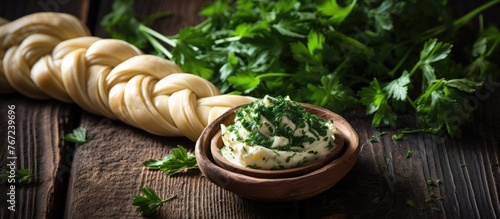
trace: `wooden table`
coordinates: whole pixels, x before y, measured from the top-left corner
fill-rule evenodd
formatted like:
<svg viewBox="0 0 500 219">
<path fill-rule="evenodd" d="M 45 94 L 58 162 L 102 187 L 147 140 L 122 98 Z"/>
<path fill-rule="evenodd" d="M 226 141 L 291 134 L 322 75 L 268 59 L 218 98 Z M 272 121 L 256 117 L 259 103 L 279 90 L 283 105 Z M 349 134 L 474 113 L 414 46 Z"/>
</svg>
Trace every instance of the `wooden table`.
<svg viewBox="0 0 500 219">
<path fill-rule="evenodd" d="M 18 94 L 0 94 L 0 162 L 2 170 L 8 168 L 7 142 L 8 106 L 15 106 L 17 168 L 27 168 L 38 177 L 38 183 L 17 186 L 15 190 L 15 213 L 7 209 L 9 183 L 0 183 L 0 218 L 141 218 L 131 202 L 133 196 L 139 194 L 139 189 L 147 185 L 156 190 L 161 197 L 178 196 L 161 208 L 158 218 L 338 218 L 344 217 L 431 218 L 500 218 L 500 133 L 500 83 L 488 81 L 485 86 L 470 97 L 474 110 L 475 122 L 463 128 L 466 136 L 462 139 L 452 139 L 445 135 L 422 134 L 406 135 L 401 142 L 390 139 L 397 130 L 371 128 L 370 118 L 361 111 L 350 112 L 343 115 L 353 126 L 359 134 L 362 149 L 358 161 L 350 173 L 334 187 L 319 195 L 303 201 L 280 203 L 269 203 L 246 200 L 220 188 L 210 182 L 197 170 L 172 176 L 147 170 L 142 164 L 144 160 L 163 157 L 179 144 L 194 151 L 194 142 L 184 138 L 158 137 L 116 121 L 90 114 L 81 110 L 78 106 L 51 100 L 33 100 Z M 33 12 L 50 11 L 70 13 L 82 19 L 96 36 L 108 37 L 98 23 L 111 8 L 111 1 L 86 1 L 25 0 L 1 2 L 0 16 L 12 20 Z M 196 16 L 204 1 L 187 1 L 178 0 L 162 1 L 146 0 L 135 4 L 137 14 L 149 14 L 165 10 L 173 10 L 174 16 L 149 24 L 155 29 L 167 35 L 175 34 L 181 27 L 196 24 L 204 19 Z M 77 127 L 84 127 L 93 140 L 76 146 L 63 140 L 63 136 Z M 413 156 L 406 158 L 407 150 L 413 150 Z M 379 136 L 382 131 L 388 134 Z"/>
</svg>

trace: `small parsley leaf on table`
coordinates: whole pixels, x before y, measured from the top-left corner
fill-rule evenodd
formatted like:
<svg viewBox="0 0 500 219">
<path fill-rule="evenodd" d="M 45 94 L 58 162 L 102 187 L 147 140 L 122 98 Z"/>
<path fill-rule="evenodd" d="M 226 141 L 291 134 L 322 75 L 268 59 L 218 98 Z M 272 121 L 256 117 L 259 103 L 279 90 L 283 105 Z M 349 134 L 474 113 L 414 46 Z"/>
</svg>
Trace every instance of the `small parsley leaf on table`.
<svg viewBox="0 0 500 219">
<path fill-rule="evenodd" d="M 137 207 L 137 211 L 141 213 L 142 215 L 146 216 L 150 216 L 156 214 L 158 210 L 164 203 L 169 201 L 175 198 L 176 197 L 175 195 L 166 199 L 162 200 L 151 187 L 145 187 L 140 190 L 141 194 L 133 197 L 132 204 L 133 205 Z"/>
<path fill-rule="evenodd" d="M 85 129 L 81 127 L 77 127 L 79 128 L 74 129 L 72 133 L 67 134 L 64 136 L 64 140 L 75 143 L 84 143 L 91 139 L 92 138 L 88 137 Z"/>
<path fill-rule="evenodd" d="M 36 176 L 31 173 L 28 169 L 22 168 L 24 169 L 19 169 L 15 171 L 15 173 L 14 177 L 16 181 L 16 183 L 21 184 L 27 182 L 31 179 L 32 179 L 36 180 Z M 9 171 L 6 170 L 0 174 L 0 178 L 4 179 L 8 179 L 10 178 L 10 174 Z"/>
<path fill-rule="evenodd" d="M 398 133 L 400 134 L 396 134 L 392 135 L 392 139 L 397 141 L 402 139 L 404 135 L 403 133 Z"/>
<path fill-rule="evenodd" d="M 408 158 L 412 157 L 413 153 L 413 150 L 408 150 L 406 156 L 406 158 Z"/>
<path fill-rule="evenodd" d="M 189 152 L 183 147 L 179 145 L 178 147 L 172 150 L 171 154 L 168 155 L 161 159 L 150 159 L 143 162 L 144 166 L 148 167 L 151 170 L 160 170 L 164 172 L 169 175 L 180 172 L 185 169 L 190 169 L 199 168 L 195 158 L 194 154 Z"/>
<path fill-rule="evenodd" d="M 16 177 L 19 183 L 20 183 L 26 182 L 31 178 L 35 176 L 27 169 L 18 169 L 16 172 Z"/>
</svg>

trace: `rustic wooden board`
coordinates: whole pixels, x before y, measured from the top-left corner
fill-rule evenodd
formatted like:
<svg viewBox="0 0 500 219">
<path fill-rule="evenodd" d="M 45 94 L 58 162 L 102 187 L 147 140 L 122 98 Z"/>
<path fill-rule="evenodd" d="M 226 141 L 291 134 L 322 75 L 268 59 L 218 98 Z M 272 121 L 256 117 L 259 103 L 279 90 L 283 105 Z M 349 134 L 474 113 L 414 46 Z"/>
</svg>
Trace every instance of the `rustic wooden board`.
<svg viewBox="0 0 500 219">
<path fill-rule="evenodd" d="M 398 131 L 371 128 L 370 119 L 358 111 L 349 112 L 344 115 L 359 133 L 362 148 L 359 160 L 351 172 L 334 187 L 315 197 L 303 201 L 282 203 L 268 203 L 245 200 L 212 184 L 196 170 L 172 176 L 149 170 L 142 166 L 143 160 L 163 157 L 174 147 L 180 144 L 193 151 L 194 143 L 185 138 L 171 138 L 155 136 L 122 123 L 86 113 L 73 105 L 51 101 L 37 101 L 17 95 L 0 95 L 0 139 L 6 139 L 6 105 L 16 104 L 18 144 L 22 146 L 18 160 L 21 167 L 31 169 L 39 178 L 40 182 L 34 185 L 18 187 L 16 200 L 18 204 L 15 218 L 142 218 L 131 204 L 132 197 L 138 194 L 141 187 L 148 186 L 154 188 L 161 197 L 178 196 L 173 201 L 164 204 L 157 218 L 342 218 L 346 217 L 425 218 L 500 218 L 500 136 L 498 132 L 500 125 L 500 85 L 488 82 L 483 89 L 470 96 L 471 103 L 474 107 L 475 122 L 464 129 L 466 137 L 462 139 L 451 139 L 443 135 L 420 134 L 406 135 L 402 141 L 391 140 L 391 135 Z M 136 13 L 144 15 L 166 10 L 174 12 L 172 17 L 159 20 L 149 24 L 155 29 L 167 35 L 175 34 L 179 28 L 198 23 L 203 19 L 197 16 L 200 6 L 207 1 L 184 0 L 160 1 L 148 0 L 135 2 Z M 86 22 L 95 35 L 103 37 L 108 36 L 98 25 L 100 20 L 111 8 L 111 1 L 52 1 L 60 5 L 49 10 L 72 13 Z M 26 14 L 45 10 L 38 1 L 7 1 L 0 9 L 0 15 L 12 20 Z M 75 147 L 63 141 L 62 136 L 78 126 L 86 128 L 93 140 Z M 0 218 L 7 218 L 12 215 L 4 209 L 7 186 L 3 183 L 0 187 Z M 0 149 L 2 169 L 6 166 L 6 146 Z M 441 184 L 430 185 L 426 182 L 431 179 Z M 407 150 L 413 150 L 413 156 L 406 158 Z M 375 135 L 376 142 L 368 140 Z M 386 135 L 376 136 L 385 131 Z M 410 124 L 412 118 L 406 118 Z"/>
<path fill-rule="evenodd" d="M 2 201 L 0 205 L 0 218 L 61 218 L 63 214 L 62 208 L 57 206 L 65 206 L 67 183 L 70 171 L 73 150 L 71 145 L 63 141 L 64 134 L 69 132 L 73 129 L 74 115 L 78 116 L 81 110 L 73 105 L 50 100 L 43 101 L 30 99 L 17 94 L 0 94 L 0 137 L 2 144 L 0 151 L 0 170 L 4 170 L 7 166 L 7 140 L 8 105 L 14 105 L 16 116 L 16 137 L 17 169 L 26 168 L 38 177 L 38 183 L 16 186 L 16 214 L 7 209 L 7 188 L 11 185 L 3 182 L 0 185 L 0 197 Z M 20 17 L 31 13 L 49 11 L 70 13 L 84 20 L 86 19 L 87 11 L 90 1 L 36 1 L 23 0 L 19 1 L 10 1 L 2 2 L 0 9 L 0 17 L 10 20 L 14 20 Z"/>
<path fill-rule="evenodd" d="M 72 105 L 53 101 L 38 101 L 17 95 L 1 95 L 0 100 L 0 139 L 2 139 L 2 147 L 0 147 L 0 160 L 2 172 L 12 160 L 7 158 L 8 150 L 7 144 L 8 106 L 15 106 L 15 155 L 16 169 L 26 168 L 37 177 L 37 182 L 26 184 L 16 185 L 15 214 L 7 209 L 7 189 L 12 185 L 3 180 L 0 186 L 0 197 L 2 201 L 0 213 L 0 218 L 10 218 L 9 215 L 19 218 L 33 218 L 37 217 L 48 218 L 62 216 L 54 206 L 61 205 L 65 203 L 65 192 L 71 164 L 69 159 L 72 153 L 72 147 L 63 141 L 63 135 L 72 129 Z"/>
<path fill-rule="evenodd" d="M 361 217 L 420 218 L 497 218 L 500 214 L 500 154 L 498 128 L 500 128 L 500 115 L 496 113 L 500 110 L 500 92 L 485 87 L 470 98 L 472 102 L 478 101 L 474 113 L 476 119 L 473 124 L 464 127 L 465 138 L 461 139 L 452 139 L 445 135 L 422 134 L 406 135 L 402 141 L 391 140 L 391 136 L 398 131 L 371 128 L 368 120 L 357 113 L 347 115 L 354 128 L 358 131 L 362 147 L 359 160 L 349 175 L 335 187 L 325 193 L 306 201 L 308 217 Z M 369 140 L 373 135 L 377 136 L 382 131 L 389 133 L 378 137 L 376 141 Z M 407 150 L 413 150 L 413 156 L 406 158 Z M 434 185 L 427 184 L 427 180 L 440 181 Z"/>
<path fill-rule="evenodd" d="M 83 114 L 81 126 L 88 130 L 92 140 L 76 147 L 69 189 L 66 218 L 132 218 L 140 216 L 131 202 L 133 196 L 139 194 L 140 188 L 147 186 L 154 188 L 160 196 L 165 198 L 173 195 L 177 198 L 165 204 L 158 216 L 167 216 L 173 218 L 183 218 L 187 217 L 200 218 L 219 215 L 230 218 L 240 218 L 251 216 L 258 218 L 263 215 L 272 217 L 285 216 L 289 218 L 297 215 L 296 208 L 296 203 L 289 203 L 272 205 L 268 204 L 251 203 L 217 187 L 202 176 L 199 170 L 194 170 L 172 176 L 168 176 L 162 172 L 147 170 L 141 163 L 146 160 L 162 158 L 178 145 L 182 145 L 193 153 L 194 143 L 186 138 L 175 138 L 159 137 L 128 126 L 120 122 L 86 114 Z M 275 206 L 282 206 L 282 208 L 273 210 Z"/>
</svg>

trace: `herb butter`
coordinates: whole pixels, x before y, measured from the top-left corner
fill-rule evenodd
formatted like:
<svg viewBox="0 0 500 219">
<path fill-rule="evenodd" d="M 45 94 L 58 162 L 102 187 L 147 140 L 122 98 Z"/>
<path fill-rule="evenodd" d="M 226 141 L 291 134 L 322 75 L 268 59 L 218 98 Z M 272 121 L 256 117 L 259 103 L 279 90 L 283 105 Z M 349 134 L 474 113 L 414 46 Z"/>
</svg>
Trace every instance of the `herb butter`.
<svg viewBox="0 0 500 219">
<path fill-rule="evenodd" d="M 283 169 L 301 166 L 312 161 L 323 158 L 335 148 L 334 139 L 335 126 L 332 120 L 327 121 L 308 112 L 304 107 L 288 98 L 264 96 L 264 98 L 243 106 L 235 112 L 234 124 L 227 126 L 221 125 L 222 138 L 224 145 L 220 151 L 223 157 L 234 163 L 244 167 L 259 169 Z"/>
</svg>

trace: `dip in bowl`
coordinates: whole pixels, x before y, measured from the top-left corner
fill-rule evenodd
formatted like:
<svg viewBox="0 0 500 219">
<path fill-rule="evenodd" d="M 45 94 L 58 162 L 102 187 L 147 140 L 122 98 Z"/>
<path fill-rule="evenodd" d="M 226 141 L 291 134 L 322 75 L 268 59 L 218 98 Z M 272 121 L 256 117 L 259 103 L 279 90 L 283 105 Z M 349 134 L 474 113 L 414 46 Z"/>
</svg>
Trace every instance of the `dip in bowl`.
<svg viewBox="0 0 500 219">
<path fill-rule="evenodd" d="M 211 151 L 216 163 L 224 168 L 247 175 L 264 178 L 297 176 L 316 169 L 329 162 L 337 156 L 344 146 L 342 136 L 335 135 L 336 129 L 333 120 L 327 120 L 307 111 L 306 107 L 287 98 L 266 96 L 265 98 L 237 108 L 232 115 L 221 124 L 221 130 L 215 134 L 212 143 Z"/>
<path fill-rule="evenodd" d="M 241 197 L 252 200 L 271 202 L 296 201 L 306 199 L 319 194 L 332 187 L 344 177 L 352 168 L 356 162 L 360 151 L 358 135 L 347 121 L 339 115 L 321 107 L 300 103 L 308 112 L 322 118 L 326 121 L 332 120 L 335 126 L 334 137 L 334 146 L 328 155 L 296 167 L 271 169 L 259 169 L 251 168 L 232 162 L 224 157 L 219 151 L 223 146 L 221 127 L 223 125 L 227 127 L 235 123 L 236 112 L 241 106 L 232 108 L 210 123 L 203 131 L 195 146 L 195 155 L 200 169 L 206 179 L 226 190 L 234 193 Z"/>
</svg>

